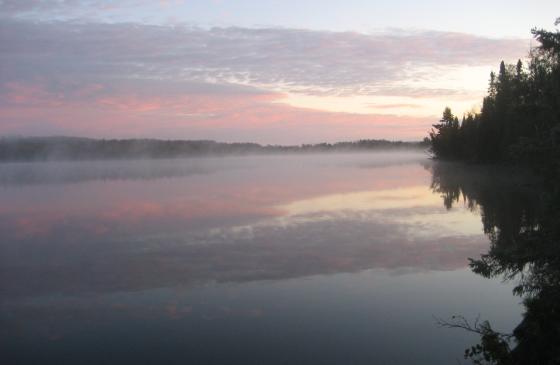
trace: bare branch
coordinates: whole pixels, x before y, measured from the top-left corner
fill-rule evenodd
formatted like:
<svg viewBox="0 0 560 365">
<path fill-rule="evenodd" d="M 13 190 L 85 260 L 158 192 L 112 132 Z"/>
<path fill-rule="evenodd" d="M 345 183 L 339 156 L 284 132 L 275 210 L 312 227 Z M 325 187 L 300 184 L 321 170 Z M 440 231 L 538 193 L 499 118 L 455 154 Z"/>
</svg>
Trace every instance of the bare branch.
<svg viewBox="0 0 560 365">
<path fill-rule="evenodd" d="M 488 322 L 480 322 L 480 313 L 471 324 L 463 315 L 453 315 L 450 320 L 445 320 L 441 318 L 434 316 L 433 317 L 436 323 L 439 327 L 446 328 L 459 328 L 464 330 L 482 335 L 494 334 L 506 340 L 512 339 L 513 334 L 508 334 L 495 331 L 491 328 Z"/>
</svg>

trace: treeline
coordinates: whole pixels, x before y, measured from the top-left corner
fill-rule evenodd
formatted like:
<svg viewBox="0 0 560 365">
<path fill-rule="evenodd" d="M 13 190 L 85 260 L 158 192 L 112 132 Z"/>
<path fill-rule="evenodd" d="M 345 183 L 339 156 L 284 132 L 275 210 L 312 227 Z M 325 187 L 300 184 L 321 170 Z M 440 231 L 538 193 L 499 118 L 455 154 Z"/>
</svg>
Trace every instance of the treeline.
<svg viewBox="0 0 560 365">
<path fill-rule="evenodd" d="M 445 109 L 441 120 L 434 125 L 429 135 L 431 143 L 431 150 L 436 158 L 484 162 L 508 162 L 530 164 L 557 168 L 560 154 L 560 31 L 555 32 L 533 29 L 532 34 L 541 45 L 530 52 L 528 61 L 525 65 L 520 59 L 515 65 L 507 65 L 502 61 L 497 74 L 491 72 L 487 96 L 483 100 L 480 113 L 470 113 L 463 116 L 461 122 L 449 108 Z M 555 24 L 560 24 L 560 17 Z"/>
<path fill-rule="evenodd" d="M 269 154 L 278 153 L 325 152 L 350 152 L 384 150 L 423 149 L 428 147 L 427 142 L 410 142 L 379 140 L 362 140 L 351 142 L 305 144 L 296 146 L 262 145 L 254 143 L 225 143 L 203 140 L 168 140 L 146 139 L 97 139 L 66 137 L 27 137 L 25 138 L 0 138 L 0 161 L 30 161 L 63 160 L 119 159 L 140 158 L 172 158 L 211 155 Z"/>
</svg>

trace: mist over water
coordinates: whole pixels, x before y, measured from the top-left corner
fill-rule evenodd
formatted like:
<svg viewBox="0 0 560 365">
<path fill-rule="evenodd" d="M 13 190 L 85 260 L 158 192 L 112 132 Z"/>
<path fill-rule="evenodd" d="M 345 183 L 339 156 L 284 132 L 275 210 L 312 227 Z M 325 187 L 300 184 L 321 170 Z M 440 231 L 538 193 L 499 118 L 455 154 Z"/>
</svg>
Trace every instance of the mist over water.
<svg viewBox="0 0 560 365">
<path fill-rule="evenodd" d="M 251 154 L 242 156 L 229 155 L 223 156 L 198 156 L 190 158 L 156 159 L 124 159 L 81 161 L 61 160 L 63 161 L 11 162 L 0 163 L 0 184 L 8 186 L 17 186 L 33 184 L 71 183 L 95 180 L 145 180 L 180 177 L 191 175 L 210 174 L 226 170 L 238 169 L 253 169 L 262 168 L 272 163 L 277 168 L 293 168 L 297 166 L 339 166 L 350 163 L 356 167 L 369 167 L 384 166 L 394 164 L 407 164 L 425 159 L 425 153 L 416 150 L 398 152 L 384 151 L 375 152 L 376 159 L 371 158 L 372 152 L 352 153 L 288 153 L 268 155 Z"/>
<path fill-rule="evenodd" d="M 478 210 L 459 203 L 447 210 L 442 195 L 433 189 L 432 162 L 419 152 L 382 152 L 378 153 L 213 157 L 165 160 L 95 161 L 0 164 L 0 340 L 9 363 L 36 363 L 44 358 L 55 363 L 99 364 L 109 358 L 118 362 L 153 363 L 265 363 L 269 364 L 328 363 L 453 364 L 477 338 L 466 332 L 445 331 L 434 325 L 433 315 L 444 317 L 459 313 L 489 319 L 498 330 L 511 331 L 522 315 L 517 298 L 511 296 L 512 285 L 481 278 L 470 271 L 467 260 L 488 250 L 489 243 Z"/>
</svg>

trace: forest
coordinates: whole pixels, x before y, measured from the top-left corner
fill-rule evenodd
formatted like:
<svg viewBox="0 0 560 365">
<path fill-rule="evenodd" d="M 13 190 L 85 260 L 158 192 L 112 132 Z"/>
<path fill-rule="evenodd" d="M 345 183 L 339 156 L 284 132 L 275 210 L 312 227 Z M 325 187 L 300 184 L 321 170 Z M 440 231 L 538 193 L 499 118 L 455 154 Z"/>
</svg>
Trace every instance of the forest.
<svg viewBox="0 0 560 365">
<path fill-rule="evenodd" d="M 31 137 L 17 138 L 0 138 L 0 161 L 35 161 L 58 160 L 92 160 L 146 158 L 178 158 L 183 157 L 258 154 L 293 153 L 352 152 L 379 150 L 426 149 L 426 141 L 420 142 L 410 142 L 379 140 L 363 140 L 348 142 L 306 144 L 290 146 L 272 145 L 263 145 L 255 143 L 227 143 L 208 140 L 169 140 L 147 139 L 96 139 L 72 137 Z"/>
<path fill-rule="evenodd" d="M 498 73 L 490 73 L 487 95 L 483 100 L 480 112 L 464 114 L 461 120 L 449 108 L 445 108 L 441 120 L 435 124 L 429 134 L 431 145 L 431 151 L 436 158 L 444 160 L 457 160 L 480 163 L 500 163 L 530 165 L 546 171 L 558 171 L 560 151 L 560 32 L 533 28 L 532 33 L 539 45 L 531 49 L 526 64 L 520 60 L 514 65 L 501 62 Z M 554 24 L 560 24 L 560 17 Z"/>
<path fill-rule="evenodd" d="M 487 96 L 483 100 L 480 112 L 465 114 L 461 121 L 446 107 L 441 119 L 430 132 L 431 151 L 437 161 L 430 167 L 433 173 L 432 190 L 440 194 L 447 209 L 452 209 L 453 205 L 463 201 L 471 210 L 480 209 L 484 232 L 490 240 L 490 249 L 478 258 L 469 258 L 472 271 L 486 278 L 501 277 L 504 281 L 515 282 L 514 293 L 521 298 L 525 309 L 522 320 L 510 334 L 495 331 L 487 320 L 470 320 L 459 314 L 449 319 L 436 319 L 441 327 L 460 328 L 480 335 L 480 343 L 465 350 L 464 357 L 477 364 L 560 364 L 560 308 L 560 245 L 560 188 L 557 182 L 560 170 L 560 31 L 552 32 L 535 28 L 531 32 L 540 45 L 531 50 L 526 65 L 520 59 L 514 66 L 501 62 L 498 73 L 491 72 Z M 510 169 L 507 175 L 509 182 L 499 181 L 494 172 L 505 168 Z M 539 183 L 531 182 L 521 175 L 528 173 Z M 449 164 L 447 160 L 468 162 L 468 164 Z M 560 17 L 554 24 L 560 25 Z"/>
</svg>

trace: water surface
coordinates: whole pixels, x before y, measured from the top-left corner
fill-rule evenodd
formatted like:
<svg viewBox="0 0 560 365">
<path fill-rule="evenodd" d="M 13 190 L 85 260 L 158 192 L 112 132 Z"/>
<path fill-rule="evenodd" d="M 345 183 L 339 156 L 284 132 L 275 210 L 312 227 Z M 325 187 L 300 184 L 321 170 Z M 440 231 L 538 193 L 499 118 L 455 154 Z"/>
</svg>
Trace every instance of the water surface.
<svg viewBox="0 0 560 365">
<path fill-rule="evenodd" d="M 494 328 L 510 332 L 521 317 L 520 299 L 511 295 L 512 285 L 479 277 L 470 271 L 467 260 L 488 251 L 489 244 L 478 209 L 465 203 L 446 207 L 441 193 L 434 189 L 431 162 L 417 153 L 380 153 L 372 154 L 239 157 L 168 160 L 0 164 L 0 352 L 9 364 L 103 364 L 107 363 L 232 364 L 447 364 L 461 362 L 463 350 L 479 340 L 470 333 L 437 328 L 433 318 L 459 314 L 491 320 Z"/>
</svg>

